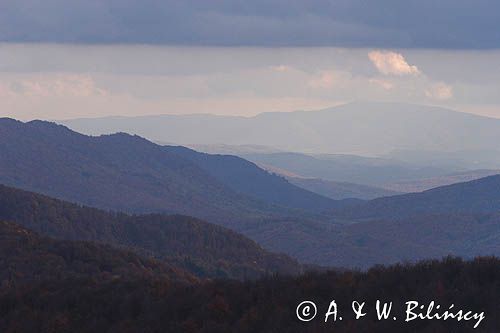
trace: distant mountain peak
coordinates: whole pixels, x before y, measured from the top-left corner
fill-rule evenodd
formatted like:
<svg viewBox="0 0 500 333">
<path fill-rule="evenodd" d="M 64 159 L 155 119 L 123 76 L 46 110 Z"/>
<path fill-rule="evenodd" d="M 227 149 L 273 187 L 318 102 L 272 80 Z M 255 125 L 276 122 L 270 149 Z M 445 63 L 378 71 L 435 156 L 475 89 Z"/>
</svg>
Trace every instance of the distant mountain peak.
<svg viewBox="0 0 500 333">
<path fill-rule="evenodd" d="M 63 121 L 64 124 L 83 133 L 98 134 L 122 131 L 133 132 L 156 142 L 169 142 L 186 145 L 201 143 L 206 145 L 228 143 L 235 145 L 261 145 L 274 147 L 279 150 L 318 153 L 347 153 L 373 156 L 387 154 L 396 150 L 423 150 L 444 151 L 467 150 L 490 150 L 498 148 L 496 142 L 500 142 L 500 120 L 456 111 L 437 106 L 384 102 L 354 102 L 320 110 L 306 111 L 262 113 L 252 117 L 198 115 L 145 116 L 141 117 L 113 119 L 84 119 Z"/>
</svg>

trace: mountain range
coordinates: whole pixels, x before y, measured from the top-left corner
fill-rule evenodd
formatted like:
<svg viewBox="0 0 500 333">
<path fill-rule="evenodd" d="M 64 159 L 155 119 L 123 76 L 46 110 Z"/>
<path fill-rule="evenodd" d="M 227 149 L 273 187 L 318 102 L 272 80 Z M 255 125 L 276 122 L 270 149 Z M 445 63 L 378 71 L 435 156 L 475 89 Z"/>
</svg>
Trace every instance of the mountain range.
<svg viewBox="0 0 500 333">
<path fill-rule="evenodd" d="M 316 193 L 335 199 L 346 198 L 372 199 L 398 193 L 420 192 L 437 187 L 473 180 L 489 176 L 500 174 L 500 169 L 463 169 L 460 163 L 445 165 L 426 166 L 417 162 L 403 161 L 396 159 L 365 157 L 351 155 L 331 154 L 310 155 L 298 153 L 279 152 L 275 153 L 241 154 L 240 156 L 251 161 L 271 172 L 282 175 L 292 183 Z M 341 192 L 342 187 L 346 192 Z"/>
<path fill-rule="evenodd" d="M 249 237 L 265 249 L 291 256 L 303 263 L 365 268 L 379 264 L 456 254 L 467 256 L 499 254 L 498 244 L 499 176 L 495 176 L 439 188 L 421 193 L 398 195 L 370 200 L 332 200 L 301 189 L 241 158 L 198 153 L 182 147 L 159 146 L 139 137 L 122 134 L 91 137 L 76 133 L 64 127 L 41 121 L 26 123 L 3 119 L 0 124 L 0 182 L 86 205 L 126 212 L 143 213 L 174 212 L 208 219 Z M 199 228 L 199 223 L 189 224 L 197 219 L 154 215 L 124 217 L 126 230 L 113 225 L 111 234 L 93 225 L 85 232 L 68 228 L 68 235 L 91 234 L 90 240 L 99 241 L 98 235 L 109 235 L 111 244 L 139 249 L 139 253 L 152 252 L 161 257 L 172 250 L 167 240 L 175 231 L 188 229 L 182 236 L 184 247 L 179 247 L 174 253 L 185 253 L 187 244 L 191 241 L 192 229 Z M 203 258 L 203 234 L 213 234 L 214 226 L 205 224 L 206 228 L 199 231 L 200 239 L 198 250 L 191 256 L 201 258 L 179 267 L 186 269 L 194 262 L 201 275 L 243 277 L 261 274 L 280 261 L 274 256 L 264 260 L 268 265 L 252 258 L 265 256 L 255 243 L 236 237 L 222 257 L 232 258 L 227 267 L 211 257 Z M 247 248 L 254 248 L 242 267 L 238 266 L 239 246 L 244 254 Z M 294 263 L 284 259 L 283 267 L 297 271 Z M 42 232 L 35 222 L 24 226 Z M 181 227 L 166 222 L 185 220 Z M 257 268 L 247 264 L 254 261 L 258 263 Z M 7 210 L 13 204 L 6 203 Z"/>
<path fill-rule="evenodd" d="M 289 182 L 293 184 L 308 190 L 336 200 L 340 200 L 352 198 L 367 200 L 388 196 L 398 195 L 402 193 L 373 186 L 363 185 L 345 182 L 338 182 L 325 180 L 317 178 L 291 177 L 285 177 Z"/>
<path fill-rule="evenodd" d="M 267 216 L 281 216 L 297 209 L 312 210 L 325 210 L 337 205 L 335 201 L 290 184 L 285 179 L 269 173 L 240 158 L 225 156 L 206 155 L 182 148 L 157 145 L 142 138 L 121 133 L 96 137 L 85 136 L 53 123 L 38 121 L 24 123 L 9 119 L 0 119 L 0 183 L 95 207 L 135 213 L 153 212 L 186 214 L 225 224 L 244 218 L 261 218 Z"/>
<path fill-rule="evenodd" d="M 444 108 L 412 104 L 390 103 L 357 102 L 317 111 L 301 111 L 281 113 L 263 113 L 253 117 L 218 116 L 205 114 L 191 115 L 173 115 L 128 117 L 116 117 L 67 120 L 62 123 L 79 132 L 96 135 L 113 133 L 121 131 L 139 135 L 154 141 L 175 143 L 184 145 L 197 144 L 264 145 L 287 151 L 293 151 L 313 153 L 346 153 L 375 156 L 402 150 L 436 151 L 441 152 L 486 150 L 497 151 L 500 140 L 500 120 L 464 113 L 457 112 Z"/>
<path fill-rule="evenodd" d="M 328 196 L 321 196 L 312 191 L 308 191 L 299 186 L 295 186 L 285 178 L 277 176 L 263 170 L 253 163 L 239 157 L 230 155 L 217 155 L 202 153 L 180 146 L 176 147 L 169 146 L 165 146 L 166 149 L 192 162 L 222 183 L 236 192 L 279 206 L 319 212 L 338 205 L 338 203 L 334 201 L 326 199 Z"/>
<path fill-rule="evenodd" d="M 271 174 L 240 158 L 225 156 L 210 156 L 182 148 L 160 146 L 136 136 L 121 134 L 92 137 L 83 135 L 56 124 L 39 121 L 25 123 L 4 118 L 0 123 L 0 182 L 6 185 L 97 208 L 138 214 L 145 213 L 182 214 L 204 219 L 222 225 L 247 236 L 258 242 L 276 237 L 277 252 L 291 254 L 300 249 L 309 247 L 316 234 L 332 226 L 332 218 L 320 212 L 353 204 L 356 200 L 336 201 L 313 193 L 290 184 L 284 178 Z M 305 251 L 299 259 L 307 263 L 312 251 Z M 289 207 L 280 206 L 275 203 L 285 203 Z M 264 226 L 267 232 L 260 233 Z"/>
<path fill-rule="evenodd" d="M 233 154 L 254 162 L 260 167 L 271 172 L 285 177 L 293 184 L 319 194 L 335 199 L 353 198 L 368 199 L 401 193 L 420 192 L 433 188 L 481 178 L 493 175 L 500 174 L 500 151 L 458 151 L 454 152 L 422 151 L 397 151 L 378 157 L 370 157 L 347 154 L 307 154 L 281 151 L 268 147 L 260 146 L 210 145 L 191 145 L 195 149 L 214 154 Z"/>
<path fill-rule="evenodd" d="M 306 223 L 300 228 L 295 227 L 291 230 L 287 220 L 256 226 L 248 235 L 270 250 L 277 251 L 287 248 L 287 253 L 304 261 L 330 266 L 367 268 L 373 265 L 442 257 L 450 254 L 468 257 L 500 254 L 500 214 L 500 176 L 493 176 L 476 180 L 442 187 L 423 192 L 390 196 L 357 203 L 347 208 L 330 211 L 337 223 L 323 224 L 319 228 Z M 300 248 L 286 246 L 289 239 L 286 234 L 298 234 L 308 242 L 300 242 Z"/>
<path fill-rule="evenodd" d="M 456 183 L 465 182 L 486 177 L 500 174 L 500 169 L 477 169 L 467 171 L 452 173 L 447 175 L 428 178 L 423 178 L 418 180 L 408 181 L 399 181 L 384 184 L 384 188 L 395 191 L 406 192 L 420 192 L 434 188 L 449 185 Z"/>
<path fill-rule="evenodd" d="M 422 179 L 447 175 L 454 170 L 434 167 L 416 166 L 395 160 L 380 158 L 341 154 L 330 154 L 312 155 L 299 153 L 285 152 L 277 153 L 241 154 L 240 156 L 257 164 L 264 168 L 271 170 L 278 169 L 284 171 L 296 176 L 306 178 L 317 178 L 329 181 L 355 183 L 353 184 L 368 185 L 378 187 L 383 187 L 389 183 L 408 181 L 417 181 Z"/>
</svg>

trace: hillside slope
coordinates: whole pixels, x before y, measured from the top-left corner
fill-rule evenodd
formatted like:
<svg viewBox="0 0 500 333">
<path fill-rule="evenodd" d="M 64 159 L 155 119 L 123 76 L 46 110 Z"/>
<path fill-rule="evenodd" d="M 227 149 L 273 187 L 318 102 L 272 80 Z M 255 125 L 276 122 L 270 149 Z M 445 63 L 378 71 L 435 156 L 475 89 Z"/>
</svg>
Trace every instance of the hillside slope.
<svg viewBox="0 0 500 333">
<path fill-rule="evenodd" d="M 211 164 L 204 163 L 187 155 L 198 156 L 193 150 L 189 155 L 177 148 L 160 146 L 139 137 L 121 133 L 107 136 L 89 137 L 51 123 L 39 121 L 24 123 L 8 119 L 0 119 L 0 183 L 95 207 L 135 213 L 154 212 L 186 214 L 225 224 L 243 218 L 259 218 L 271 215 L 290 214 L 289 208 L 325 209 L 335 205 L 334 201 L 289 184 L 281 178 L 270 174 L 241 159 L 219 156 L 204 155 Z M 279 208 L 276 204 L 288 205 Z"/>
<path fill-rule="evenodd" d="M 191 275 L 166 263 L 141 257 L 131 251 L 119 250 L 107 245 L 97 244 L 89 242 L 57 240 L 41 236 L 16 224 L 0 221 L 0 280 L 3 286 L 22 284 L 50 279 L 85 278 L 93 278 L 101 280 L 112 280 L 142 278 L 166 279 L 172 282 L 196 282 L 195 278 Z"/>
<path fill-rule="evenodd" d="M 342 204 L 322 196 L 294 185 L 282 177 L 279 177 L 260 168 L 253 163 L 232 155 L 214 155 L 198 152 L 181 146 L 177 147 L 165 146 L 166 150 L 173 152 L 193 162 L 202 169 L 230 188 L 235 191 L 276 205 L 285 206 L 306 210 L 319 211 L 325 210 Z"/>
<path fill-rule="evenodd" d="M 375 199 L 343 210 L 340 215 L 352 218 L 402 218 L 409 217 L 414 215 L 447 213 L 460 214 L 489 213 L 500 211 L 500 175 L 495 175 L 467 182 L 454 184 L 435 188 L 422 192 L 405 194 Z"/>
<path fill-rule="evenodd" d="M 55 197 L 95 207 L 135 213 L 148 212 L 158 212 L 191 214 L 214 219 L 235 214 L 259 214 L 260 210 L 259 204 L 235 193 L 223 186 L 192 163 L 164 150 L 160 147 L 141 138 L 123 134 L 98 137 L 89 137 L 74 132 L 62 126 L 40 121 L 25 123 L 3 118 L 0 122 L 0 183 L 46 194 Z"/>
<path fill-rule="evenodd" d="M 124 248 L 141 254 L 158 258 L 189 271 L 197 276 L 208 277 L 254 278 L 267 273 L 279 272 L 285 274 L 294 274 L 302 270 L 295 261 L 284 255 L 278 255 L 267 252 L 254 242 L 230 230 L 189 217 L 183 216 L 143 215 L 142 216 L 110 213 L 100 210 L 81 206 L 50 198 L 45 196 L 0 185 L 0 220 L 14 222 L 41 234 L 60 239 L 94 241 Z"/>
<path fill-rule="evenodd" d="M 271 254 L 246 238 L 224 228 L 204 223 L 192 218 L 176 216 L 166 217 L 158 215 L 134 216 L 107 213 L 96 209 L 84 208 L 35 194 L 3 187 L 0 193 L 0 219 L 16 222 L 44 234 L 66 239 L 99 241 L 133 250 L 141 254 L 161 258 L 198 276 L 248 278 L 274 272 L 294 274 L 301 271 L 300 265 L 285 256 Z M 344 211 L 346 224 L 304 220 L 296 218 L 269 219 L 240 224 L 241 232 L 269 250 L 287 254 L 303 262 L 326 266 L 367 268 L 373 265 L 442 257 L 449 254 L 470 257 L 481 255 L 500 255 L 500 216 L 496 213 L 456 213 L 444 212 L 439 214 L 421 213 L 414 216 L 399 217 L 391 215 L 385 218 L 364 215 L 363 207 L 352 211 Z M 465 192 L 461 194 L 469 198 L 475 191 Z M 353 219 L 369 222 L 352 223 Z"/>
<path fill-rule="evenodd" d="M 450 254 L 469 258 L 484 255 L 500 256 L 500 176 L 492 176 L 481 179 L 442 187 L 423 192 L 399 195 L 375 199 L 341 210 L 331 211 L 338 221 L 344 220 L 345 224 L 322 225 L 313 236 L 298 227 L 292 231 L 306 241 L 300 247 L 294 250 L 290 245 L 289 254 L 303 260 L 306 252 L 308 262 L 339 267 L 352 267 L 367 268 L 375 265 L 442 257 Z M 247 233 L 251 237 L 259 240 L 260 244 L 276 252 L 289 241 L 280 230 L 287 230 L 289 221 L 283 220 L 259 225 Z"/>
</svg>

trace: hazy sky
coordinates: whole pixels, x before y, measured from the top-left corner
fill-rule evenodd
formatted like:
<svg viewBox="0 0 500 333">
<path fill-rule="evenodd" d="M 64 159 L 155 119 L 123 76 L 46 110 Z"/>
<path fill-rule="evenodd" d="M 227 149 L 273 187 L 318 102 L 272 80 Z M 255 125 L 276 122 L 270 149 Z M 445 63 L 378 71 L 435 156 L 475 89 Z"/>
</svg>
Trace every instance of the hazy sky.
<svg viewBox="0 0 500 333">
<path fill-rule="evenodd" d="M 208 113 L 242 115 L 252 115 L 262 112 L 318 109 L 356 100 L 393 101 L 438 105 L 500 118 L 500 28 L 500 2 L 484 0 L 401 1 L 397 0 L 321 0 L 317 1 L 275 0 L 237 1 L 81 0 L 68 1 L 60 0 L 0 0 L 0 70 L 0 115 L 24 119 L 59 119 L 113 115 L 135 115 L 169 113 Z"/>
</svg>

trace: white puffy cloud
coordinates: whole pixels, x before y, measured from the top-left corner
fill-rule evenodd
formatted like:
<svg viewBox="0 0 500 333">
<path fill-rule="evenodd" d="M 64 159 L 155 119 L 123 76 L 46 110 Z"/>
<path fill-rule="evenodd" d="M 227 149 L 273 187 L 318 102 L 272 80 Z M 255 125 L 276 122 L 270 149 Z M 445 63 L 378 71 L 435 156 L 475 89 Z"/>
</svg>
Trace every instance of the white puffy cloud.
<svg viewBox="0 0 500 333">
<path fill-rule="evenodd" d="M 388 51 L 372 51 L 368 53 L 368 57 L 380 73 L 387 75 L 395 75 L 399 76 L 406 75 L 417 75 L 421 73 L 417 66 L 408 64 L 403 55 L 399 53 Z"/>
</svg>

